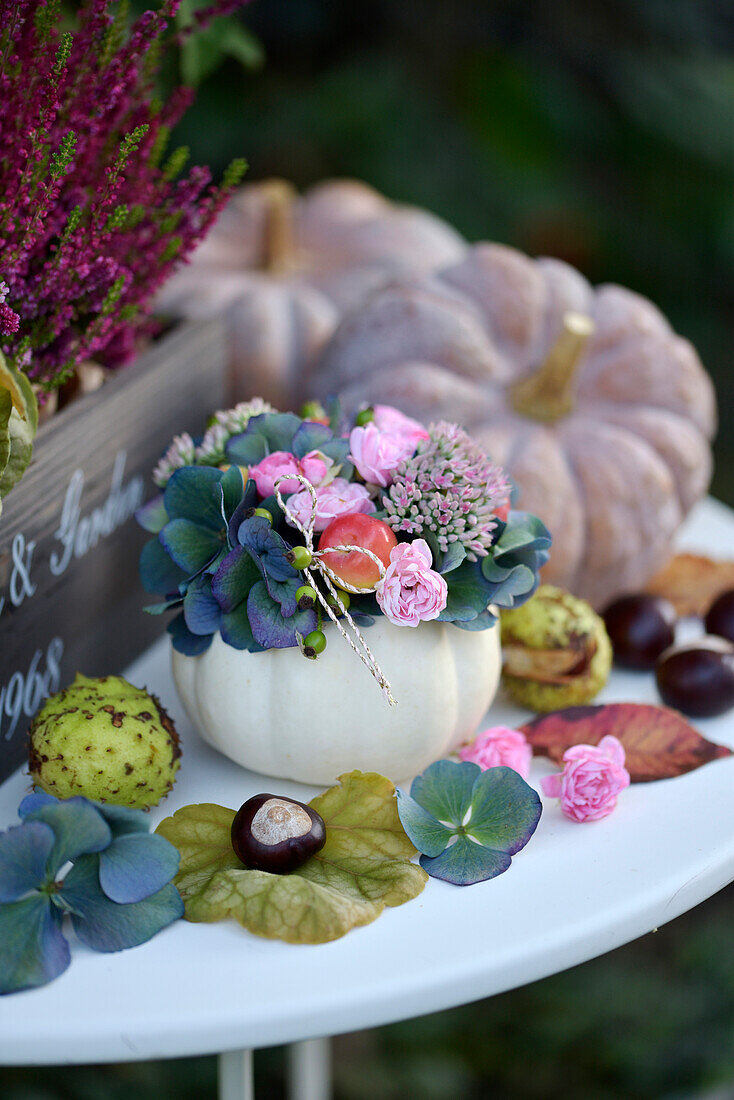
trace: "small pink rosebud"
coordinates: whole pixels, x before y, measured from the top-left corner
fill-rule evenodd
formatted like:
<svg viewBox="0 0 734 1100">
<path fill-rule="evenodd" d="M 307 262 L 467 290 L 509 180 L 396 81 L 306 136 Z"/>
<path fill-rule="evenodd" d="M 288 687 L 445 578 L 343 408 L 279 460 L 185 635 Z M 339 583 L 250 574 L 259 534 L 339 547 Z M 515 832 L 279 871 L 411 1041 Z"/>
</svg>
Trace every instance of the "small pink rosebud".
<svg viewBox="0 0 734 1100">
<path fill-rule="evenodd" d="M 418 539 L 410 543 L 400 543 L 391 550 L 390 561 L 384 576 L 375 589 L 375 593 L 378 604 L 387 618 L 396 625 L 417 627 L 420 622 L 436 619 L 446 605 L 448 593 L 447 584 L 443 576 L 431 568 L 432 556 L 430 548 L 425 540 Z"/>
<path fill-rule="evenodd" d="M 373 422 L 380 431 L 402 438 L 412 445 L 412 453 L 420 440 L 431 438 L 427 429 L 417 421 L 407 416 L 394 407 L 385 405 L 375 405 L 373 409 Z"/>
<path fill-rule="evenodd" d="M 616 807 L 618 794 L 630 784 L 630 776 L 625 767 L 625 751 L 619 740 L 611 735 L 607 735 L 595 746 L 581 744 L 570 747 L 563 755 L 564 771 L 541 779 L 541 787 L 545 796 L 560 798 L 562 811 L 566 816 L 579 823 L 597 820 L 609 815 Z"/>
<path fill-rule="evenodd" d="M 254 479 L 260 496 L 266 498 L 273 495 L 275 483 L 279 478 L 287 475 L 299 473 L 297 458 L 289 452 L 275 451 L 268 455 L 257 464 L 250 466 L 249 476 Z M 281 494 L 295 493 L 302 487 L 296 479 L 289 479 L 280 483 L 278 487 Z"/>
<path fill-rule="evenodd" d="M 377 509 L 364 486 L 349 482 L 344 478 L 336 477 L 327 485 L 316 488 L 316 512 L 313 531 L 319 532 L 324 530 L 332 520 L 339 516 L 360 513 L 373 513 Z M 308 527 L 312 516 L 312 495 L 305 489 L 288 498 L 287 504 L 287 522 L 295 526 L 290 517 L 295 517 L 303 527 Z"/>
<path fill-rule="evenodd" d="M 504 766 L 514 769 L 524 780 L 528 778 L 532 756 L 532 749 L 525 736 L 521 731 L 502 726 L 490 727 L 478 734 L 473 742 L 461 748 L 459 754 L 461 760 L 476 763 L 483 770 L 498 766 Z"/>
<path fill-rule="evenodd" d="M 415 450 L 415 444 L 404 437 L 380 431 L 372 421 L 365 426 L 352 429 L 349 439 L 350 443 L 350 457 L 359 473 L 366 482 L 385 488 L 392 483 L 394 473 L 401 461 L 412 456 Z"/>
<path fill-rule="evenodd" d="M 303 457 L 299 463 L 300 473 L 315 487 L 321 486 L 327 478 L 330 467 L 333 466 L 333 460 L 324 455 L 317 450 L 312 450 Z"/>
</svg>

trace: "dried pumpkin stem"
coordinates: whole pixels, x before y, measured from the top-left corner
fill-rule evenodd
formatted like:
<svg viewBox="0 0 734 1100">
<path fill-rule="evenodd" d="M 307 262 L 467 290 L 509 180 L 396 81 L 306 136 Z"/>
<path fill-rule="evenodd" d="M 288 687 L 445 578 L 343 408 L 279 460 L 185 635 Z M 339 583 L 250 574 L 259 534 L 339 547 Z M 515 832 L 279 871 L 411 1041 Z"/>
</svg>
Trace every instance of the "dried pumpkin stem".
<svg viewBox="0 0 734 1100">
<path fill-rule="evenodd" d="M 574 384 L 576 371 L 595 327 L 593 321 L 584 314 L 569 312 L 563 317 L 563 330 L 540 367 L 530 376 L 521 380 L 512 387 L 511 398 L 514 409 L 522 415 L 545 422 L 556 422 L 574 409 Z"/>
<path fill-rule="evenodd" d="M 263 184 L 266 204 L 266 217 L 264 229 L 264 253 L 263 266 L 268 273 L 276 275 L 285 273 L 294 266 L 295 245 L 293 230 L 293 210 L 297 196 L 295 190 L 289 182 L 279 179 L 272 179 Z"/>
</svg>

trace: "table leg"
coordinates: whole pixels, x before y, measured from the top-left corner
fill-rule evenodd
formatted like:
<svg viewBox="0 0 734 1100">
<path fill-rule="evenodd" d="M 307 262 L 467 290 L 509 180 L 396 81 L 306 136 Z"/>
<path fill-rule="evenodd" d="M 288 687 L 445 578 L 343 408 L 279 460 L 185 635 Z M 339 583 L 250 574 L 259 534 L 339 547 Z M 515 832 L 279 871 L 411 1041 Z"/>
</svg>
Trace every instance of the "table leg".
<svg viewBox="0 0 734 1100">
<path fill-rule="evenodd" d="M 238 1051 L 226 1052 L 219 1055 L 218 1084 L 218 1100 L 254 1100 L 253 1065 L 253 1054 L 251 1050 L 240 1050 Z"/>
<path fill-rule="evenodd" d="M 331 1048 L 329 1037 L 291 1044 L 288 1049 L 288 1092 L 289 1100 L 331 1100 Z"/>
</svg>

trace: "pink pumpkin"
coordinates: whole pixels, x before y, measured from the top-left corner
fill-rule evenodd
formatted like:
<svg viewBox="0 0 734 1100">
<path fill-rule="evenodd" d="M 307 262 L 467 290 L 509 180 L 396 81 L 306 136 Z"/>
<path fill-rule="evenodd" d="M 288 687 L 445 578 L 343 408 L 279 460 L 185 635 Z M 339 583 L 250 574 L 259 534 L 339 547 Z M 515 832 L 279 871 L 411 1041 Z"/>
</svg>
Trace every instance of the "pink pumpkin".
<svg viewBox="0 0 734 1100">
<path fill-rule="evenodd" d="M 468 249 L 460 261 L 429 277 L 404 279 L 375 293 L 343 321 L 304 384 L 304 393 L 321 395 L 339 391 L 347 411 L 372 402 L 390 403 L 424 422 L 445 419 L 461 422 L 507 470 L 519 489 L 517 506 L 538 514 L 554 533 L 554 548 L 544 577 L 601 606 L 620 593 L 637 590 L 669 558 L 675 533 L 690 507 L 707 491 L 712 467 L 709 443 L 716 427 L 714 390 L 691 343 L 676 335 L 653 303 L 617 285 L 592 286 L 572 267 L 553 259 L 534 260 L 502 245 L 480 244 Z"/>
<path fill-rule="evenodd" d="M 426 273 L 458 259 L 466 246 L 458 234 L 438 218 L 418 208 L 395 205 L 364 184 L 350 180 L 324 182 L 300 197 L 286 181 L 272 180 L 246 185 L 234 197 L 211 232 L 188 263 L 164 286 L 157 303 L 160 313 L 197 320 L 226 311 L 230 322 L 234 400 L 256 393 L 281 408 L 290 408 L 304 371 L 314 362 L 346 309 L 357 306 L 375 289 L 393 277 L 415 272 Z"/>
</svg>

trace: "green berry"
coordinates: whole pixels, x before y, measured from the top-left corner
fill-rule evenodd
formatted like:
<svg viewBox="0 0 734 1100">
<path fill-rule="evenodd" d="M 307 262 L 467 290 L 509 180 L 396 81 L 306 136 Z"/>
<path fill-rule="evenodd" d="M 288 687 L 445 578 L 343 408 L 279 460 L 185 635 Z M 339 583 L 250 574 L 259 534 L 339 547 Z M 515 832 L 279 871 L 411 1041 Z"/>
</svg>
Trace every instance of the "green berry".
<svg viewBox="0 0 734 1100">
<path fill-rule="evenodd" d="M 367 408 L 360 411 L 355 418 L 355 426 L 362 427 L 374 420 L 374 410 L 371 408 Z"/>
<path fill-rule="evenodd" d="M 307 657 L 315 657 L 326 649 L 326 637 L 323 631 L 317 629 L 309 633 L 304 639 L 304 651 Z"/>
<path fill-rule="evenodd" d="M 258 507 L 254 509 L 253 515 L 259 516 L 268 520 L 268 521 L 272 526 L 272 515 L 268 509 L 262 507 Z"/>
<path fill-rule="evenodd" d="M 299 415 L 306 420 L 319 421 L 327 418 L 327 412 L 319 400 L 308 400 L 301 407 Z"/>
<path fill-rule="evenodd" d="M 314 608 L 318 599 L 318 593 L 311 585 L 303 585 L 296 590 L 295 596 L 299 611 L 310 610 Z"/>
<path fill-rule="evenodd" d="M 340 589 L 337 589 L 339 600 L 338 600 L 332 595 L 327 596 L 327 604 L 338 611 L 342 609 L 347 610 L 350 605 L 350 597 L 348 593 Z"/>
<path fill-rule="evenodd" d="M 288 561 L 299 571 L 308 568 L 312 562 L 312 555 L 305 546 L 294 546 L 286 555 Z"/>
</svg>

